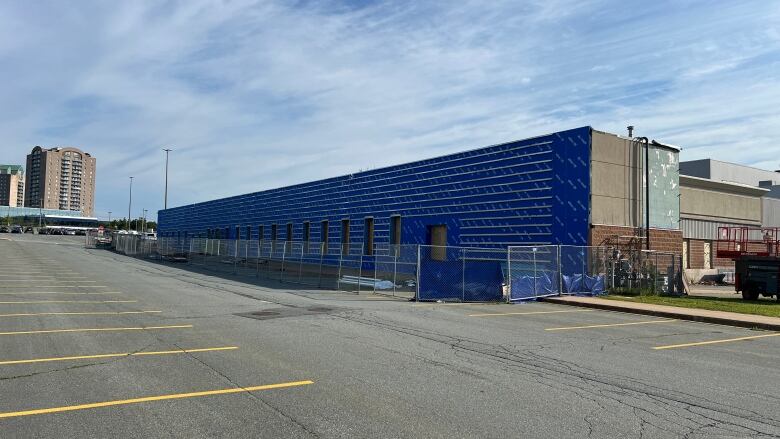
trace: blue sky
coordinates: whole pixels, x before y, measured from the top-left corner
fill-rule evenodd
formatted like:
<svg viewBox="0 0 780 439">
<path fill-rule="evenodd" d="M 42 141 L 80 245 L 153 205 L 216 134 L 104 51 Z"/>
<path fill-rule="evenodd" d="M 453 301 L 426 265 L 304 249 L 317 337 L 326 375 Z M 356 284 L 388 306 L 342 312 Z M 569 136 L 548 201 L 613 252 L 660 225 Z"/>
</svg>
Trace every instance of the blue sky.
<svg viewBox="0 0 780 439">
<path fill-rule="evenodd" d="M 585 125 L 622 134 L 629 123 L 637 126 L 637 134 L 683 146 L 682 160 L 710 157 L 770 169 L 780 169 L 780 3 L 768 1 L 591 1 L 583 0 L 418 2 L 223 1 L 44 2 L 0 2 L 0 163 L 20 163 L 33 146 L 77 146 L 98 157 L 96 211 L 99 217 L 126 215 L 128 176 L 134 176 L 134 217 L 144 208 L 155 211 L 163 206 L 164 147 L 171 147 L 169 205 L 179 205 L 389 165 Z"/>
</svg>

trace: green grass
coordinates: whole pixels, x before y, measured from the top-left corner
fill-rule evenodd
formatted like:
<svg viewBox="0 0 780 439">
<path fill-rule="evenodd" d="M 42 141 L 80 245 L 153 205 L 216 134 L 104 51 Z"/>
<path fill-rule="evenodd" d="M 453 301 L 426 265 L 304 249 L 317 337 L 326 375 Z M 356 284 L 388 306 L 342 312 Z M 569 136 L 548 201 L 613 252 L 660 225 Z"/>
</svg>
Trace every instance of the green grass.
<svg viewBox="0 0 780 439">
<path fill-rule="evenodd" d="M 610 295 L 601 297 L 608 299 L 631 302 L 664 305 L 711 310 L 751 314 L 773 317 L 780 317 L 780 303 L 773 299 L 764 298 L 756 301 L 745 301 L 740 298 L 703 297 L 693 296 L 680 297 L 654 296 L 645 295 L 641 296 L 624 296 Z"/>
</svg>

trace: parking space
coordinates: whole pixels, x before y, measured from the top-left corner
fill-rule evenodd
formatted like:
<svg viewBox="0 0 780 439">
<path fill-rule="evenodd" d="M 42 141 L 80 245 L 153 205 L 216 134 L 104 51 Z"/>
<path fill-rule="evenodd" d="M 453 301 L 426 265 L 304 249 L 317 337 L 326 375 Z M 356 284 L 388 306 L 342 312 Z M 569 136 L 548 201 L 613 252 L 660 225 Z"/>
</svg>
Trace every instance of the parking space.
<svg viewBox="0 0 780 439">
<path fill-rule="evenodd" d="M 534 330 L 542 330 L 549 333 L 565 333 L 566 337 L 580 337 L 589 341 L 595 337 L 600 341 L 618 338 L 633 337 L 641 347 L 656 351 L 702 347 L 717 349 L 726 344 L 765 340 L 776 343 L 768 346 L 758 343 L 746 343 L 738 352 L 764 351 L 768 348 L 780 351 L 780 333 L 747 329 L 667 318 L 663 318 L 586 308 L 580 308 L 539 302 L 520 305 L 491 305 L 448 303 L 418 304 L 427 309 L 437 309 L 453 317 L 488 320 L 494 325 L 504 328 L 514 328 L 521 324 L 523 328 Z M 668 339 L 662 344 L 650 340 L 655 339 Z"/>
<path fill-rule="evenodd" d="M 143 404 L 169 404 L 173 401 L 284 389 L 312 384 L 311 379 L 240 386 L 231 385 L 200 362 L 209 356 L 234 355 L 241 347 L 210 335 L 199 337 L 197 324 L 170 318 L 170 312 L 133 295 L 113 288 L 104 280 L 96 280 L 94 274 L 71 267 L 66 259 L 41 257 L 52 251 L 44 246 L 26 246 L 24 241 L 5 240 L 0 243 L 0 253 L 4 262 L 0 275 L 0 343 L 3 347 L 0 357 L 0 387 L 3 395 L 24 395 L 24 398 L 0 398 L 0 419 L 14 419 Z M 189 333 L 169 337 L 170 332 Z M 40 237 L 35 243 L 42 244 Z"/>
<path fill-rule="evenodd" d="M 711 435 L 737 436 L 750 430 L 753 436 L 780 434 L 780 416 L 764 402 L 780 391 L 776 361 L 780 356 L 780 338 L 773 333 L 544 303 L 506 304 L 414 303 L 383 295 L 311 291 L 276 282 L 249 284 L 185 270 L 171 264 L 132 259 L 106 251 L 24 242 L 0 240 L 0 255 L 17 254 L 13 263 L 24 268 L 31 261 L 53 260 L 57 271 L 27 269 L 0 279 L 0 431 L 6 437 L 583 437 L 596 430 L 603 437 L 633 437 L 643 428 L 648 436 L 665 437 L 670 430 L 685 433 L 707 424 Z M 561 410 L 565 410 L 571 422 L 560 424 Z M 696 406 L 707 413 L 697 413 L 681 408 Z"/>
</svg>

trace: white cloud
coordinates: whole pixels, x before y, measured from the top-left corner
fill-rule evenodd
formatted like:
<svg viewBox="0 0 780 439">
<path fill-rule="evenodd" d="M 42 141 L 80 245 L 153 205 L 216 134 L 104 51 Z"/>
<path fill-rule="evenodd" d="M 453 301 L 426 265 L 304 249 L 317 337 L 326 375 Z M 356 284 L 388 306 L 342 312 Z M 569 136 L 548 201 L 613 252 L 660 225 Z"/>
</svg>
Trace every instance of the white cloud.
<svg viewBox="0 0 780 439">
<path fill-rule="evenodd" d="M 136 175 L 134 206 L 156 210 L 162 205 L 163 146 L 172 146 L 169 204 L 176 205 L 352 172 L 588 124 L 621 133 L 630 122 L 646 135 L 684 146 L 683 160 L 707 156 L 773 168 L 777 162 L 780 43 L 777 38 L 778 9 L 761 1 L 713 8 L 708 3 L 627 5 L 597 1 L 483 2 L 387 2 L 355 7 L 341 2 L 315 2 L 296 7 L 280 2 L 190 0 L 170 3 L 148 2 L 97 3 L 77 9 L 61 3 L 7 3 L 0 5 L 0 78 L 6 86 L 0 89 L 0 134 L 3 146 L 0 161 L 21 162 L 32 145 L 78 145 L 98 157 L 98 212 L 122 212 L 126 207 L 127 176 Z"/>
</svg>

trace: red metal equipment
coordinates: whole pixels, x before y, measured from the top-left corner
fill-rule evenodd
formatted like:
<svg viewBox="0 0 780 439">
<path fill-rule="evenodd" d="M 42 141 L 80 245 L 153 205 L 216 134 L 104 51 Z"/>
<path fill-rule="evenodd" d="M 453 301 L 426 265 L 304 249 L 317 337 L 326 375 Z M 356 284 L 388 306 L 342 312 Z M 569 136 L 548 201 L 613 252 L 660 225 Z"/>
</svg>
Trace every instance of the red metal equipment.
<svg viewBox="0 0 780 439">
<path fill-rule="evenodd" d="M 724 258 L 736 260 L 744 256 L 776 257 L 780 255 L 780 228 L 724 227 L 718 227 L 718 240 L 716 244 L 716 254 L 718 258 Z"/>
<path fill-rule="evenodd" d="M 717 258 L 729 258 L 735 260 L 735 290 L 742 293 L 743 298 L 747 300 L 755 300 L 762 296 L 770 297 L 775 296 L 780 302 L 780 228 L 721 227 L 720 227 L 718 230 L 719 238 L 717 242 L 716 252 Z"/>
</svg>

